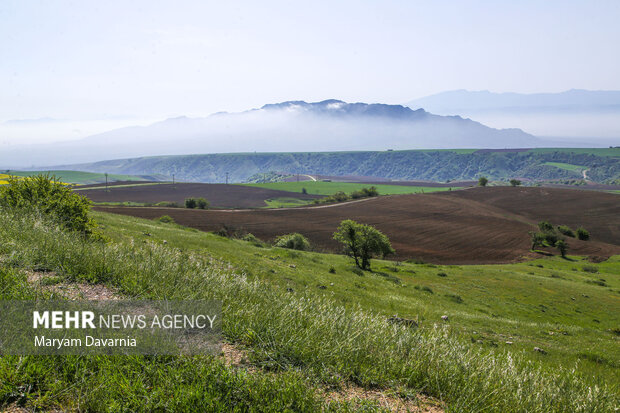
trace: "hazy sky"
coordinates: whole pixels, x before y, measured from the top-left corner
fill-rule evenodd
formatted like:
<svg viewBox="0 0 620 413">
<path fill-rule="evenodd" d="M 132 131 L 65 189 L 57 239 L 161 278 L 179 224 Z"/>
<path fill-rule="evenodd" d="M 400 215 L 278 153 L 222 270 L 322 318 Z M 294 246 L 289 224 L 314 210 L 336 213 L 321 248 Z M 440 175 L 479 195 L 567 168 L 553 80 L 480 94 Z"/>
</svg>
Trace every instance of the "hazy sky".
<svg viewBox="0 0 620 413">
<path fill-rule="evenodd" d="M 268 103 L 289 100 L 315 101 L 331 98 L 353 101 L 398 103 L 446 90 L 459 89 L 525 92 L 557 92 L 573 88 L 594 89 L 620 89 L 620 1 L 360 1 L 84 1 L 60 1 L 0 0 L 0 120 L 42 118 L 93 120 L 111 119 L 116 123 L 144 121 L 181 115 L 202 116 L 218 111 L 240 111 Z"/>
</svg>

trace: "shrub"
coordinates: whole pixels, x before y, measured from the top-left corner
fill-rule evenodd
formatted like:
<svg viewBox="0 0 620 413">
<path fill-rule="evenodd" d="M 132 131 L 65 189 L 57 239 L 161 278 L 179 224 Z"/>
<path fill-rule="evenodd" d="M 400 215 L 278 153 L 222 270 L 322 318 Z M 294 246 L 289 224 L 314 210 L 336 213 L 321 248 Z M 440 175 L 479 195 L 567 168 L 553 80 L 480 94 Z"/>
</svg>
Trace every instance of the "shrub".
<svg viewBox="0 0 620 413">
<path fill-rule="evenodd" d="M 310 248 L 310 244 L 308 240 L 301 234 L 297 233 L 293 233 L 278 237 L 275 242 L 274 246 L 283 248 L 287 248 L 297 250 L 307 250 Z"/>
<path fill-rule="evenodd" d="M 185 208 L 193 209 L 196 208 L 197 204 L 197 202 L 195 198 L 186 198 L 185 201 Z"/>
<path fill-rule="evenodd" d="M 197 208 L 202 209 L 207 209 L 209 206 L 209 202 L 204 198 L 198 198 L 194 201 L 196 201 L 196 204 Z"/>
<path fill-rule="evenodd" d="M 511 186 L 515 187 L 521 185 L 522 182 L 520 180 L 516 179 L 512 179 L 508 182 L 510 182 Z"/>
<path fill-rule="evenodd" d="M 96 223 L 88 215 L 90 209 L 91 201 L 85 197 L 79 195 L 64 184 L 56 181 L 54 176 L 40 174 L 24 179 L 18 179 L 10 178 L 7 184 L 0 187 L 0 207 L 10 209 L 29 211 L 36 211 L 50 216 L 57 222 L 67 229 L 90 235 L 96 227 Z"/>
<path fill-rule="evenodd" d="M 334 274 L 336 273 L 336 270 L 334 266 L 330 266 L 329 271 L 328 269 L 329 273 Z"/>
<path fill-rule="evenodd" d="M 546 221 L 540 221 L 538 225 L 539 229 L 544 232 L 551 232 L 554 230 L 553 226 L 550 222 Z"/>
<path fill-rule="evenodd" d="M 440 272 L 436 274 L 438 275 L 436 276 L 443 277 L 447 277 L 447 274 L 444 272 Z"/>
<path fill-rule="evenodd" d="M 350 197 L 353 199 L 357 199 L 369 197 L 375 197 L 379 195 L 377 188 L 373 186 L 369 187 L 371 188 L 361 188 L 360 190 L 352 192 Z"/>
<path fill-rule="evenodd" d="M 583 271 L 585 272 L 592 273 L 596 273 L 598 272 L 598 268 L 596 266 L 592 265 L 584 265 L 582 268 Z"/>
<path fill-rule="evenodd" d="M 260 242 L 260 240 L 252 234 L 251 233 L 247 233 L 241 238 L 243 241 L 252 242 Z"/>
<path fill-rule="evenodd" d="M 341 191 L 337 192 L 331 196 L 335 201 L 336 202 L 343 202 L 349 200 L 349 196 L 345 193 Z"/>
<path fill-rule="evenodd" d="M 478 185 L 482 187 L 485 187 L 488 183 L 488 178 L 481 176 L 478 181 Z"/>
<path fill-rule="evenodd" d="M 590 236 L 589 232 L 585 229 L 585 228 L 581 227 L 576 230 L 577 238 L 580 240 L 585 240 L 583 241 L 589 240 Z"/>
<path fill-rule="evenodd" d="M 156 203 L 155 206 L 162 207 L 168 207 L 175 208 L 179 207 L 178 203 L 174 202 L 166 201 L 163 201 Z"/>
<path fill-rule="evenodd" d="M 252 234 L 250 233 L 246 233 L 241 239 L 244 241 L 249 242 L 255 246 L 256 247 L 264 248 L 265 246 L 263 242 Z"/>
<path fill-rule="evenodd" d="M 302 193 L 303 194 L 307 194 L 307 190 L 304 186 L 301 191 Z"/>
<path fill-rule="evenodd" d="M 175 222 L 173 218 L 168 215 L 164 215 L 160 217 L 155 220 L 162 223 L 173 223 Z"/>
<path fill-rule="evenodd" d="M 572 237 L 574 238 L 575 237 L 575 233 L 573 231 L 570 227 L 563 225 L 561 225 L 557 227 L 557 230 L 562 234 L 566 236 Z"/>
</svg>

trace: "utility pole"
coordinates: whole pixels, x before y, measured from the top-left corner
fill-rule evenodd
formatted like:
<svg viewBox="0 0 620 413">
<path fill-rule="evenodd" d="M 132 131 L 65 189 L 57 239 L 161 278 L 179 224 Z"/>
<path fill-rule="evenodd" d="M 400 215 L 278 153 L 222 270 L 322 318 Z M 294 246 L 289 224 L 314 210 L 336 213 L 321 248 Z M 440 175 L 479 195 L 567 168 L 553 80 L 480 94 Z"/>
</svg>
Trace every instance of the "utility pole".
<svg viewBox="0 0 620 413">
<path fill-rule="evenodd" d="M 226 185 L 228 185 L 229 177 L 229 173 L 227 172 L 225 173 L 226 177 Z"/>
<path fill-rule="evenodd" d="M 108 174 L 107 172 L 103 175 L 105 175 L 105 183 L 106 193 L 108 190 Z"/>
<path fill-rule="evenodd" d="M 172 177 L 172 183 L 174 186 L 175 182 L 175 175 L 173 172 Z"/>
</svg>

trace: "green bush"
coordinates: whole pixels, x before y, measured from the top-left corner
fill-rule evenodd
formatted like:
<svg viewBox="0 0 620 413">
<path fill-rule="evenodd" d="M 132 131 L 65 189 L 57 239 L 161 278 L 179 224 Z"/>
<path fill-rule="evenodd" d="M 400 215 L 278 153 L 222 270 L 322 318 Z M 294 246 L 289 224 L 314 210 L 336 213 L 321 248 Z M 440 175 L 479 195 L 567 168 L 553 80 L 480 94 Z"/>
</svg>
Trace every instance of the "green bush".
<svg viewBox="0 0 620 413">
<path fill-rule="evenodd" d="M 179 207 L 178 203 L 174 202 L 166 201 L 162 201 L 155 204 L 153 205 L 160 207 L 166 207 L 175 208 Z"/>
<path fill-rule="evenodd" d="M 361 188 L 360 190 L 352 192 L 350 196 L 353 199 L 357 199 L 369 197 L 375 197 L 379 195 L 377 188 L 373 186 L 369 187 L 371 188 Z"/>
<path fill-rule="evenodd" d="M 160 217 L 155 220 L 162 223 L 173 223 L 175 222 L 173 218 L 168 215 L 164 215 Z"/>
<path fill-rule="evenodd" d="M 336 194 L 331 195 L 331 197 L 334 201 L 335 202 L 342 202 L 346 201 L 350 199 L 348 195 L 345 193 L 341 191 L 339 192 L 334 193 Z"/>
<path fill-rule="evenodd" d="M 478 183 L 479 186 L 484 187 L 488 184 L 488 178 L 487 178 L 483 176 L 479 178 Z"/>
<path fill-rule="evenodd" d="M 310 250 L 310 244 L 308 240 L 301 234 L 297 233 L 293 233 L 278 237 L 273 245 L 277 247 L 292 249 L 297 250 Z"/>
<path fill-rule="evenodd" d="M 515 187 L 521 185 L 522 182 L 520 180 L 516 179 L 512 179 L 508 182 L 510 182 L 511 186 Z"/>
<path fill-rule="evenodd" d="M 557 227 L 557 230 L 562 234 L 569 237 L 575 237 L 575 233 L 573 231 L 570 227 L 563 225 L 561 225 Z"/>
<path fill-rule="evenodd" d="M 538 225 L 539 229 L 544 232 L 550 232 L 554 231 L 553 225 L 550 222 L 546 221 L 540 221 Z"/>
<path fill-rule="evenodd" d="M 195 198 L 186 198 L 185 201 L 185 208 L 193 209 L 196 208 L 197 204 L 197 202 Z"/>
<path fill-rule="evenodd" d="M 585 228 L 581 227 L 576 230 L 577 238 L 580 240 L 585 240 L 583 241 L 589 240 L 590 236 L 589 232 L 585 229 Z"/>
<path fill-rule="evenodd" d="M 202 209 L 208 209 L 209 205 L 210 205 L 208 201 L 204 198 L 203 197 L 195 199 L 197 208 Z"/>
<path fill-rule="evenodd" d="M 85 197 L 77 194 L 67 185 L 57 181 L 55 177 L 41 174 L 22 179 L 10 178 L 8 184 L 0 186 L 0 207 L 10 210 L 36 211 L 43 214 L 51 216 L 55 221 L 67 229 L 90 235 L 96 227 L 96 223 L 88 215 L 90 209 L 91 201 Z"/>
</svg>

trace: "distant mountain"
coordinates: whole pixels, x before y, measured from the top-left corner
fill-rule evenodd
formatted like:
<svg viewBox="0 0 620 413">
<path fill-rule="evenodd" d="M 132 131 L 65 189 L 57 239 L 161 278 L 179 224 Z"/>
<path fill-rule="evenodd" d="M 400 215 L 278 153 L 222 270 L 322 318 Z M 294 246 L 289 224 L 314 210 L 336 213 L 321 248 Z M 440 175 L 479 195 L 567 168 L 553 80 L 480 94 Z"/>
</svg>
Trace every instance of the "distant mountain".
<svg viewBox="0 0 620 413">
<path fill-rule="evenodd" d="M 438 114 L 459 114 L 473 112 L 506 111 L 525 112 L 593 112 L 610 111 L 615 112 L 620 111 L 620 91 L 593 91 L 574 89 L 559 93 L 542 93 L 530 94 L 508 93 L 495 93 L 487 91 L 473 91 L 461 90 L 449 91 L 410 101 L 405 105 L 413 109 L 422 108 Z"/>
<path fill-rule="evenodd" d="M 191 154 L 196 153 L 322 151 L 408 149 L 539 147 L 546 145 L 535 137 L 517 129 L 494 129 L 469 119 L 464 119 L 459 116 L 438 116 L 421 109 L 415 110 L 399 105 L 348 103 L 336 99 L 313 103 L 294 101 L 266 105 L 261 108 L 238 113 L 219 113 L 203 118 L 173 118 L 147 126 L 121 128 L 75 141 L 56 144 L 25 147 L 5 147 L 0 155 L 0 164 L 17 165 L 48 165 L 87 162 L 105 159 L 157 155 Z"/>
<path fill-rule="evenodd" d="M 459 115 L 473 118 L 487 125 L 498 128 L 507 127 L 516 127 L 540 137 L 554 137 L 565 140 L 569 138 L 578 139 L 579 144 L 602 145 L 616 145 L 620 143 L 620 91 L 591 91 L 574 89 L 559 93 L 542 93 L 530 94 L 508 93 L 495 93 L 487 91 L 476 91 L 458 90 L 445 92 L 410 101 L 405 105 L 413 109 L 421 108 L 442 115 Z"/>
</svg>

